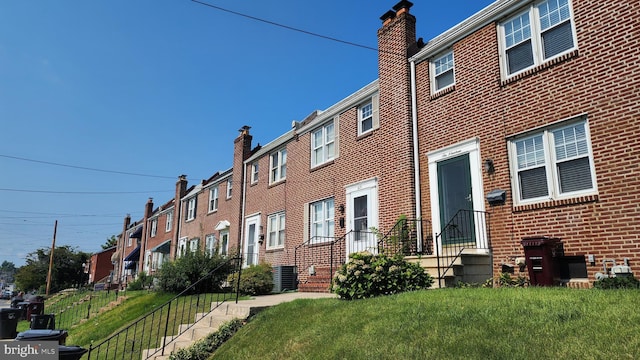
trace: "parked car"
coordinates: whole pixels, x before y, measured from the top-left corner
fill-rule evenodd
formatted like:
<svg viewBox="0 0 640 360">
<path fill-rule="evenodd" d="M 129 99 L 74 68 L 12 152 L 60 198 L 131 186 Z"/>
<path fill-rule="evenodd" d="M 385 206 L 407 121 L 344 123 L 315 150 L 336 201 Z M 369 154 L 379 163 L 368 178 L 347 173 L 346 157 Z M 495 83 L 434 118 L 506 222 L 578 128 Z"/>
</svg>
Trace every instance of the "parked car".
<svg viewBox="0 0 640 360">
<path fill-rule="evenodd" d="M 10 290 L 3 290 L 1 294 L 0 295 L 0 299 L 11 299 L 13 296 L 13 292 Z"/>
</svg>

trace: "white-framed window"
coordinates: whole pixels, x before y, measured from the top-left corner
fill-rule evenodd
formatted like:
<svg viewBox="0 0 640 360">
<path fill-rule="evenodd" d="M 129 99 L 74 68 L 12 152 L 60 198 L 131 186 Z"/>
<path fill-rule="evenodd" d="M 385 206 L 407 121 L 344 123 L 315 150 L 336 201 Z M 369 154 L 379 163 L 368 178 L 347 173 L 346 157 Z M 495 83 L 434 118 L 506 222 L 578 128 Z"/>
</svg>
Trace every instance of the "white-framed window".
<svg viewBox="0 0 640 360">
<path fill-rule="evenodd" d="M 157 233 L 157 225 L 158 221 L 157 218 L 154 218 L 151 222 L 150 237 L 155 237 Z"/>
<path fill-rule="evenodd" d="M 254 184 L 258 182 L 259 169 L 259 165 L 257 161 L 251 165 L 251 184 Z"/>
<path fill-rule="evenodd" d="M 143 269 L 147 274 L 150 272 L 152 259 L 152 254 L 150 250 L 146 250 L 145 253 L 144 260 Z"/>
<path fill-rule="evenodd" d="M 503 57 L 503 75 L 508 77 L 544 63 L 575 49 L 577 45 L 572 12 L 569 0 L 547 0 L 532 5 L 522 12 L 502 23 L 499 27 Z"/>
<path fill-rule="evenodd" d="M 335 156 L 335 126 L 333 121 L 331 121 L 311 133 L 311 166 L 313 167 L 324 163 L 333 160 Z"/>
<path fill-rule="evenodd" d="M 330 241 L 334 237 L 335 227 L 334 198 L 318 201 L 310 204 L 310 214 L 311 212 L 310 223 L 312 243 L 319 242 Z"/>
<path fill-rule="evenodd" d="M 509 140 L 510 161 L 514 175 L 513 182 L 514 201 L 518 204 L 555 200 L 598 193 L 595 178 L 595 173 L 587 120 L 582 117 L 580 121 L 547 128 L 540 131 Z"/>
<path fill-rule="evenodd" d="M 177 257 L 180 257 L 185 255 L 187 250 L 187 237 L 183 237 L 179 239 L 178 244 L 177 253 Z"/>
<path fill-rule="evenodd" d="M 357 110 L 358 116 L 358 127 L 357 131 L 358 136 L 371 132 L 379 127 L 379 118 L 378 114 L 379 104 L 379 95 L 375 94 L 366 102 L 358 106 Z"/>
<path fill-rule="evenodd" d="M 231 198 L 232 194 L 232 192 L 233 182 L 231 178 L 227 180 L 226 193 L 226 197 L 227 199 Z"/>
<path fill-rule="evenodd" d="M 206 254 L 211 255 L 215 254 L 216 250 L 217 242 L 216 238 L 214 234 L 210 234 L 205 236 L 205 250 Z"/>
<path fill-rule="evenodd" d="M 196 196 L 193 197 L 187 200 L 187 205 L 186 220 L 189 221 L 195 219 L 196 215 L 196 204 L 197 200 Z"/>
<path fill-rule="evenodd" d="M 222 230 L 224 231 L 220 231 L 220 240 L 219 253 L 222 255 L 227 255 L 228 253 L 229 239 L 229 231 L 227 230 Z"/>
<path fill-rule="evenodd" d="M 454 54 L 452 50 L 436 58 L 431 62 L 431 74 L 432 92 L 435 93 L 451 86 L 455 84 L 454 61 Z"/>
<path fill-rule="evenodd" d="M 285 234 L 285 212 L 275 214 L 268 216 L 268 230 L 267 249 L 281 248 L 284 246 Z"/>
<path fill-rule="evenodd" d="M 189 251 L 192 251 L 190 252 L 195 253 L 199 248 L 199 238 L 193 238 L 189 240 Z"/>
<path fill-rule="evenodd" d="M 166 213 L 166 232 L 168 232 L 172 230 L 173 216 L 173 211 L 171 211 Z"/>
<path fill-rule="evenodd" d="M 218 208 L 218 194 L 219 190 L 218 186 L 216 186 L 209 189 L 209 207 L 208 211 L 211 212 L 216 211 Z"/>
<path fill-rule="evenodd" d="M 274 183 L 286 179 L 286 170 L 287 152 L 285 148 L 284 148 L 270 154 L 270 183 Z"/>
<path fill-rule="evenodd" d="M 127 247 L 131 247 L 132 245 L 132 238 L 130 237 L 128 237 L 127 242 Z"/>
<path fill-rule="evenodd" d="M 167 261 L 168 261 L 168 256 L 160 252 L 153 252 L 152 255 L 151 269 L 153 270 L 157 270 L 161 269 L 163 263 Z"/>
</svg>

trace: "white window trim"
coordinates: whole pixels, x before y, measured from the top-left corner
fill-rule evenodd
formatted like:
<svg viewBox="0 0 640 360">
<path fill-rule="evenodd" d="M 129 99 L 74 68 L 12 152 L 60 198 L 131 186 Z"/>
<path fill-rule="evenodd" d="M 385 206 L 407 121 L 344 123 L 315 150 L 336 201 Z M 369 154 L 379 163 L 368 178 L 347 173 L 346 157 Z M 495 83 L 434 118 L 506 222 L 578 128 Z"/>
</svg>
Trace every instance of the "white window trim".
<svg viewBox="0 0 640 360">
<path fill-rule="evenodd" d="M 209 189 L 209 205 L 208 212 L 213 212 L 218 210 L 219 196 L 219 186 L 215 186 Z"/>
<path fill-rule="evenodd" d="M 322 200 L 310 203 L 308 213 L 309 211 L 308 222 L 309 220 L 310 233 L 311 239 L 314 244 L 327 242 L 332 241 L 335 236 L 335 198 L 328 198 Z M 314 208 L 316 204 L 322 204 L 323 211 L 322 209 L 323 216 L 321 220 L 322 224 L 322 228 L 323 234 L 319 235 L 315 232 L 316 226 L 315 228 L 314 215 L 315 215 Z M 333 202 L 333 218 L 329 219 L 324 216 L 327 210 L 327 204 L 329 201 Z M 329 226 L 329 222 L 333 222 L 333 234 L 325 234 L 327 231 Z"/>
<path fill-rule="evenodd" d="M 552 61 L 555 59 L 578 49 L 577 35 L 575 25 L 575 18 L 572 5 L 571 0 L 568 0 L 570 15 L 570 22 L 574 46 L 545 60 L 542 45 L 542 34 L 540 24 L 540 18 L 537 6 L 547 1 L 537 1 L 528 6 L 525 10 L 519 11 L 515 13 L 504 21 L 498 24 L 498 28 L 501 72 L 502 78 L 504 80 L 515 77 L 520 74 Z M 506 49 L 504 25 L 514 19 L 524 14 L 529 14 L 529 18 L 531 30 L 532 49 L 534 61 L 533 65 L 513 73 L 509 75 L 508 68 L 508 59 Z"/>
<path fill-rule="evenodd" d="M 186 217 L 186 221 L 191 221 L 195 219 L 196 215 L 196 211 L 197 201 L 196 196 L 193 196 L 186 201 L 187 210 Z"/>
<path fill-rule="evenodd" d="M 168 232 L 172 230 L 173 216 L 173 211 L 171 211 L 166 213 L 166 225 L 165 229 L 167 233 Z"/>
<path fill-rule="evenodd" d="M 259 170 L 259 164 L 257 161 L 251 164 L 251 184 L 254 184 L 258 182 Z"/>
<path fill-rule="evenodd" d="M 267 220 L 266 249 L 279 249 L 284 248 L 284 245 L 286 237 L 286 221 L 285 212 L 280 212 L 268 216 Z M 275 231 L 275 241 L 272 245 L 271 238 L 271 233 Z M 276 225 L 276 229 L 272 229 L 272 219 L 275 219 Z M 283 228 L 279 228 L 282 222 Z"/>
<path fill-rule="evenodd" d="M 286 172 L 287 152 L 286 148 L 282 148 L 278 150 L 273 152 L 269 156 L 270 180 L 270 184 L 277 183 L 286 180 Z M 273 157 L 277 154 L 278 161 L 277 164 L 274 164 Z"/>
<path fill-rule="evenodd" d="M 150 238 L 151 237 L 155 237 L 157 234 L 157 228 L 158 220 L 159 219 L 155 218 L 151 220 Z"/>
<path fill-rule="evenodd" d="M 232 179 L 228 179 L 226 183 L 226 199 L 230 199 L 232 197 L 232 193 L 233 183 Z"/>
<path fill-rule="evenodd" d="M 205 252 L 209 255 L 213 255 L 216 251 L 217 244 L 217 240 L 215 236 L 215 234 L 207 234 L 205 238 Z"/>
<path fill-rule="evenodd" d="M 441 53 L 430 61 L 429 68 L 431 87 L 431 93 L 436 94 L 441 92 L 454 86 L 456 82 L 455 56 L 455 55 L 453 50 L 448 50 L 448 51 Z M 453 67 L 450 69 L 453 73 L 453 82 L 450 84 L 441 88 L 437 88 L 437 77 L 449 71 L 449 68 L 444 72 L 440 74 L 436 74 L 436 62 L 448 56 L 450 53 L 453 61 Z"/>
<path fill-rule="evenodd" d="M 178 247 L 176 253 L 176 257 L 181 257 L 185 255 L 187 250 L 187 241 L 188 237 L 183 237 L 179 239 L 178 243 Z"/>
<path fill-rule="evenodd" d="M 322 126 L 311 132 L 310 146 L 311 148 L 311 166 L 312 168 L 329 162 L 335 159 L 336 155 L 336 124 L 333 120 L 322 125 Z M 321 137 L 321 145 L 317 147 L 314 147 L 316 133 Z M 328 127 L 333 127 L 333 137 L 327 140 Z M 322 152 L 322 159 L 316 162 L 316 158 L 315 153 L 317 150 Z M 329 155 L 328 152 L 328 147 L 333 144 L 333 154 Z"/>
<path fill-rule="evenodd" d="M 199 248 L 199 238 L 193 238 L 189 240 L 189 246 L 188 250 L 193 253 L 197 252 Z"/>
<path fill-rule="evenodd" d="M 357 113 L 358 121 L 357 125 L 358 129 L 357 130 L 357 135 L 359 136 L 367 134 L 379 128 L 379 94 L 374 94 L 369 101 L 360 104 L 357 108 Z M 362 108 L 367 105 L 371 104 L 372 108 L 372 112 L 371 116 L 372 120 L 372 126 L 369 130 L 363 131 L 362 126 L 362 121 L 369 118 L 362 118 Z"/>
<path fill-rule="evenodd" d="M 227 230 L 223 230 L 219 232 L 220 240 L 219 253 L 222 255 L 227 255 L 228 253 L 229 239 L 229 231 Z M 224 240 L 226 236 L 226 244 Z"/>
<path fill-rule="evenodd" d="M 509 158 L 511 173 L 512 190 L 514 205 L 522 205 L 575 198 L 580 196 L 597 195 L 598 191 L 589 123 L 585 115 L 580 117 L 562 121 L 543 128 L 539 128 L 521 135 L 512 137 L 508 142 Z M 584 123 L 586 138 L 588 149 L 588 155 L 592 185 L 591 189 L 580 190 L 561 194 L 558 176 L 556 169 L 557 161 L 555 152 L 555 148 L 552 144 L 553 136 L 552 131 L 575 125 L 580 123 Z M 547 196 L 528 199 L 520 199 L 521 195 L 517 165 L 516 141 L 534 136 L 542 134 L 545 155 L 545 161 L 544 165 L 546 174 L 548 195 Z"/>
</svg>

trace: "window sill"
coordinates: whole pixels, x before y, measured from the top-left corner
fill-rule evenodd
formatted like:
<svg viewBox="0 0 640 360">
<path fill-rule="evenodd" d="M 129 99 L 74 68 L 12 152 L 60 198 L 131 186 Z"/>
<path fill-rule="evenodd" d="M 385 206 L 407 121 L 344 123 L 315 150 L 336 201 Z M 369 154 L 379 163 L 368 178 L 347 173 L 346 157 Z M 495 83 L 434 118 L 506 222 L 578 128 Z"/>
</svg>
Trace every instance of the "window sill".
<svg viewBox="0 0 640 360">
<path fill-rule="evenodd" d="M 561 207 L 573 205 L 584 204 L 599 201 L 599 197 L 598 193 L 593 195 L 588 195 L 558 200 L 552 200 L 541 202 L 528 204 L 518 205 L 514 207 L 514 212 L 516 213 L 532 211 L 542 209 Z"/>
<path fill-rule="evenodd" d="M 315 172 L 313 171 L 319 170 L 326 167 L 331 165 L 334 164 L 335 159 L 331 159 L 333 160 L 330 160 L 321 164 L 313 166 L 310 170 L 310 172 Z"/>
<path fill-rule="evenodd" d="M 430 100 L 434 100 L 452 92 L 455 91 L 455 84 L 437 91 L 431 94 L 430 99 Z"/>
<path fill-rule="evenodd" d="M 215 210 L 211 210 L 207 212 L 207 215 L 213 214 L 217 212 L 219 210 L 217 209 L 213 209 Z"/>
<path fill-rule="evenodd" d="M 280 252 L 284 251 L 284 245 L 283 247 L 273 248 L 268 248 L 266 249 L 266 253 L 271 253 Z"/>
<path fill-rule="evenodd" d="M 369 130 L 368 132 L 360 134 L 357 136 L 356 141 L 359 141 L 366 138 L 371 136 L 372 135 L 373 135 L 374 130 Z"/>
<path fill-rule="evenodd" d="M 576 49 L 563 55 L 559 56 L 537 66 L 532 67 L 522 72 L 502 80 L 501 82 L 501 86 L 505 86 L 509 84 L 524 78 L 528 77 L 537 73 L 545 69 L 550 68 L 558 64 L 579 56 L 579 51 Z"/>
<path fill-rule="evenodd" d="M 283 180 L 279 180 L 275 182 L 269 184 L 268 188 L 270 188 L 278 186 L 278 185 L 286 183 L 286 179 L 281 179 Z"/>
</svg>

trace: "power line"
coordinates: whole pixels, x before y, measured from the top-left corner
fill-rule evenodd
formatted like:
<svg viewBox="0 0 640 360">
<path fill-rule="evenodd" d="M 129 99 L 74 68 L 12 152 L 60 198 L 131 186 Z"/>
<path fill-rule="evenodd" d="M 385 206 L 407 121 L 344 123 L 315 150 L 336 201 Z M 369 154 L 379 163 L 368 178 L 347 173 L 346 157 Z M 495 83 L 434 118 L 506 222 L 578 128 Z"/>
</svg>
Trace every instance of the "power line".
<svg viewBox="0 0 640 360">
<path fill-rule="evenodd" d="M 118 174 L 136 176 L 158 178 L 171 179 L 175 179 L 176 177 L 163 176 L 146 174 L 135 173 L 119 171 L 101 169 L 86 167 L 72 165 L 38 160 L 26 158 L 7 155 L 0 154 L 0 157 L 8 158 L 18 160 L 38 163 L 57 166 L 86 170 L 101 172 Z"/>
<path fill-rule="evenodd" d="M 42 190 L 22 189 L 18 189 L 0 188 L 0 191 L 16 192 L 37 193 L 62 194 L 77 194 L 86 195 L 90 194 L 95 195 L 100 195 L 123 194 L 131 194 L 154 193 L 168 193 L 173 191 L 161 190 L 163 191 L 52 191 Z"/>
<path fill-rule="evenodd" d="M 293 31 L 321 38 L 332 41 L 341 43 L 352 46 L 363 48 L 369 50 L 378 51 L 378 49 L 376 48 L 332 37 L 309 31 L 297 28 L 272 21 L 231 10 L 214 5 L 204 2 L 196 0 L 191 0 L 192 2 L 212 8 L 246 18 L 282 28 Z"/>
</svg>

